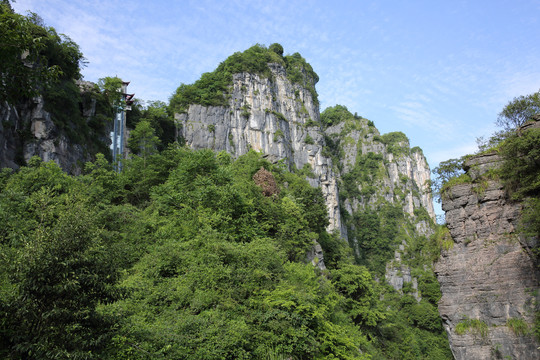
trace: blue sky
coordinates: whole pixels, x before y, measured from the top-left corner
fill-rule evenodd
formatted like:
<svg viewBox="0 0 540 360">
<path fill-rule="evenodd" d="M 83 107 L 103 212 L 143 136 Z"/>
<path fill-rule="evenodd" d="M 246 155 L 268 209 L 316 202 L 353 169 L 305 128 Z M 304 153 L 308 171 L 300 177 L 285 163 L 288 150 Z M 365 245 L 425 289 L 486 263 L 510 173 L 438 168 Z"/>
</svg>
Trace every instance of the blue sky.
<svg viewBox="0 0 540 360">
<path fill-rule="evenodd" d="M 18 0 L 12 5 L 17 12 L 24 13 L 28 10 L 38 13 L 48 25 L 69 36 L 78 43 L 90 64 L 82 71 L 86 80 L 95 81 L 106 76 L 118 76 L 131 82 L 128 90 L 143 100 L 167 100 L 181 83 L 193 83 L 202 73 L 214 70 L 220 62 L 236 51 L 242 51 L 257 43 L 268 45 L 275 42 L 282 44 L 286 53 L 300 52 L 321 77 L 317 87 L 322 110 L 337 103 L 373 121 L 381 132 L 402 131 L 410 138 L 411 146 L 422 147 L 432 168 L 442 161 L 476 151 L 476 137 L 489 135 L 496 130 L 494 122 L 502 107 L 514 97 L 537 92 L 540 88 L 540 0 L 414 1 L 325 1 L 293 0 L 163 1 L 133 0 L 129 1 L 97 0 Z"/>
</svg>

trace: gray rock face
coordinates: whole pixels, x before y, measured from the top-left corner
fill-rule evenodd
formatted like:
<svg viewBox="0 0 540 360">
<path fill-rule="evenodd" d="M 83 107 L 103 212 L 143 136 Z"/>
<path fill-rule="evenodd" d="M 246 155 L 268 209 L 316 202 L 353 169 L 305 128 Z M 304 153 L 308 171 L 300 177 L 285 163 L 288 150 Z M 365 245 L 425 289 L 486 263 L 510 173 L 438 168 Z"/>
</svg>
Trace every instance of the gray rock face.
<svg viewBox="0 0 540 360">
<path fill-rule="evenodd" d="M 307 261 L 313 265 L 321 270 L 325 270 L 326 268 L 325 264 L 324 263 L 324 256 L 322 248 L 320 244 L 316 241 L 314 241 L 314 243 L 312 247 L 308 252 L 306 255 Z"/>
<path fill-rule="evenodd" d="M 527 246 L 521 241 L 516 231 L 521 205 L 508 201 L 500 183 L 487 180 L 481 188 L 475 184 L 461 184 L 451 188 L 448 198 L 443 200 L 443 209 L 446 213 L 447 226 L 454 241 L 454 247 L 444 252 L 436 266 L 436 273 L 441 287 L 442 297 L 439 303 L 439 310 L 449 337 L 451 348 L 456 359 L 486 359 L 510 357 L 514 359 L 540 359 L 539 343 L 530 335 L 512 331 L 512 323 L 533 325 L 535 308 L 540 300 L 538 293 L 540 275 L 537 268 L 527 253 Z M 468 162 L 469 173 L 475 178 L 479 178 L 500 162 L 498 156 L 475 157 Z M 467 327 L 467 319 L 472 319 L 475 325 Z M 484 327 L 484 333 L 479 332 L 477 327 Z"/>
<path fill-rule="evenodd" d="M 377 211 L 381 203 L 391 204 L 403 210 L 405 222 L 410 222 L 415 230 L 397 239 L 402 245 L 395 249 L 395 258 L 387 263 L 385 277 L 388 283 L 392 285 L 396 291 L 401 292 L 404 283 L 412 282 L 413 286 L 416 280 L 406 275 L 411 270 L 400 261 L 412 255 L 406 252 L 409 239 L 420 236 L 430 236 L 433 232 L 433 224 L 423 215 L 427 214 L 433 220 L 435 216 L 429 182 L 430 170 L 425 158 L 419 149 L 410 149 L 409 141 L 403 140 L 394 144 L 385 143 L 379 132 L 368 120 L 356 116 L 355 118 L 332 126 L 325 130 L 326 135 L 332 139 L 339 148 L 338 176 L 344 182 L 352 172 L 355 178 L 362 177 L 369 172 L 369 177 L 355 183 L 357 189 L 341 193 L 343 210 L 349 214 L 346 228 L 350 244 L 357 256 L 363 256 L 359 241 L 353 237 L 358 225 L 354 222 L 355 214 L 367 211 Z M 412 293 L 419 299 L 418 291 Z M 358 171 L 359 163 L 364 163 Z M 350 183 L 347 188 L 351 189 Z"/>
<path fill-rule="evenodd" d="M 20 128 L 22 124 L 17 110 L 5 103 L 0 105 L 0 167 L 18 168 L 18 167 L 15 161 L 19 142 L 17 134 L 23 129 Z"/>
<path fill-rule="evenodd" d="M 396 155 L 391 152 L 388 146 L 381 142 L 380 134 L 376 128 L 368 126 L 366 119 L 359 119 L 354 126 L 344 123 L 340 123 L 327 129 L 326 134 L 334 138 L 340 138 L 343 145 L 343 156 L 340 160 L 341 170 L 341 176 L 351 171 L 359 156 L 365 156 L 371 153 L 381 157 L 380 163 L 384 167 L 378 177 L 374 178 L 369 185 L 374 188 L 376 193 L 362 199 L 349 199 L 346 208 L 349 213 L 356 211 L 360 208 L 370 208 L 382 198 L 391 203 L 402 204 L 404 212 L 414 217 L 414 209 L 424 208 L 432 219 L 435 219 L 433 204 L 429 182 L 431 173 L 428 163 L 421 151 L 411 151 L 409 142 L 403 142 L 398 145 L 404 149 L 403 153 Z"/>
<path fill-rule="evenodd" d="M 387 283 L 400 293 L 402 293 L 403 285 L 410 282 L 413 290 L 412 294 L 417 301 L 421 301 L 421 297 L 418 291 L 418 279 L 411 276 L 411 271 L 410 267 L 402 263 L 402 255 L 405 250 L 405 246 L 400 244 L 399 250 L 395 251 L 394 259 L 388 263 L 386 267 L 385 278 Z"/>
<path fill-rule="evenodd" d="M 16 169 L 23 160 L 27 161 L 34 156 L 39 156 L 44 161 L 52 160 L 70 174 L 80 174 L 82 163 L 92 160 L 90 155 L 82 145 L 74 143 L 61 133 L 51 118 L 51 114 L 45 110 L 43 97 L 39 96 L 16 106 L 11 106 L 6 103 L 0 105 L 0 167 L 8 167 Z M 82 109 L 84 117 L 88 119 L 95 115 L 95 100 Z M 91 83 L 85 82 L 78 82 L 82 93 L 92 88 Z"/>
<path fill-rule="evenodd" d="M 186 113 L 176 114 L 175 119 L 181 126 L 181 135 L 189 146 L 195 149 L 209 148 L 218 151 L 227 151 L 235 157 L 245 154 L 251 149 L 262 152 L 272 162 L 284 161 L 290 169 L 294 167 L 301 169 L 308 165 L 315 176 L 308 179 L 312 186 L 321 188 L 325 198 L 330 220 L 329 231 L 340 231 L 342 227 L 339 208 L 337 181 L 332 169 L 332 163 L 330 159 L 322 155 L 324 140 L 319 123 L 319 110 L 309 91 L 298 85 L 293 85 L 286 77 L 285 69 L 279 64 L 269 64 L 273 74 L 272 80 L 258 75 L 243 73 L 233 75 L 233 84 L 228 107 L 206 107 L 199 105 L 191 105 Z"/>
<path fill-rule="evenodd" d="M 271 162 L 283 161 L 291 169 L 311 168 L 313 175 L 307 178 L 312 186 L 321 188 L 325 199 L 330 221 L 327 231 L 339 231 L 345 240 L 349 237 L 347 226 L 341 217 L 340 207 L 351 215 L 357 211 L 375 208 L 381 199 L 401 207 L 405 213 L 413 219 L 416 234 L 429 236 L 433 230 L 429 223 L 416 217 L 415 210 L 424 208 L 431 219 L 435 218 L 429 185 L 430 173 L 429 167 L 421 151 L 410 150 L 408 140 L 398 145 L 405 151 L 397 155 L 392 154 L 382 141 L 378 130 L 365 119 L 355 118 L 353 122 L 342 122 L 325 130 L 321 129 L 319 109 L 310 92 L 302 86 L 290 82 L 283 67 L 277 64 L 269 64 L 272 74 L 270 78 L 248 73 L 233 74 L 233 83 L 227 96 L 228 106 L 203 106 L 195 104 L 189 106 L 186 112 L 174 115 L 182 137 L 188 146 L 194 149 L 208 148 L 217 151 L 225 151 L 237 157 L 246 153 L 251 149 L 261 152 Z M 371 153 L 379 157 L 380 176 L 369 183 L 360 186 L 358 190 L 362 192 L 362 186 L 375 189 L 373 194 L 361 198 L 344 196 L 340 199 L 338 185 L 346 174 L 354 168 L 359 156 L 366 156 Z M 341 144 L 342 148 L 337 164 L 331 161 L 327 141 L 328 137 Z M 317 258 L 315 246 L 309 256 L 309 261 Z M 354 238 L 349 240 L 355 251 L 359 249 Z M 389 268 L 390 272 L 399 272 L 397 268 Z"/>
</svg>

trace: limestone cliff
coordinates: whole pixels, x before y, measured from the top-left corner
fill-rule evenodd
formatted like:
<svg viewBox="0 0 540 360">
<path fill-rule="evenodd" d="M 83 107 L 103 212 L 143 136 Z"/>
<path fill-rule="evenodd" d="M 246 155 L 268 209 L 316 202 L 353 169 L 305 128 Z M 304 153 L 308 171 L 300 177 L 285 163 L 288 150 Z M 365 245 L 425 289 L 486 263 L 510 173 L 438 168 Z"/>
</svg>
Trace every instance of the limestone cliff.
<svg viewBox="0 0 540 360">
<path fill-rule="evenodd" d="M 351 214 L 361 208 L 372 206 L 382 199 L 389 202 L 401 205 L 404 212 L 414 217 L 414 210 L 424 208 L 432 219 L 435 217 L 429 184 L 430 170 L 422 151 L 418 148 L 410 149 L 409 141 L 403 133 L 391 133 L 381 136 L 377 129 L 366 119 L 360 118 L 352 119 L 327 128 L 325 132 L 334 142 L 338 142 L 339 152 L 342 156 L 336 156 L 342 177 L 354 171 L 361 161 L 363 166 L 372 159 L 371 164 L 360 169 L 362 173 L 369 173 L 369 181 L 358 181 L 357 185 L 362 193 L 361 197 L 345 198 L 345 204 L 347 211 Z"/>
<path fill-rule="evenodd" d="M 418 279 L 411 275 L 410 261 L 415 255 L 411 247 L 418 243 L 426 242 L 434 228 L 434 213 L 429 183 L 430 171 L 426 160 L 420 148 L 410 148 L 409 141 L 405 134 L 398 132 L 381 135 L 372 122 L 357 115 L 351 114 L 343 105 L 328 109 L 321 115 L 323 122 L 328 125 L 325 131 L 328 151 L 334 161 L 335 171 L 339 177 L 340 204 L 349 241 L 358 262 L 367 265 L 378 274 L 384 275 L 388 283 L 400 292 L 408 282 L 412 289 L 413 296 L 420 300 L 417 283 Z M 425 271 L 422 265 L 420 271 Z M 432 264 L 425 264 L 428 268 Z"/>
<path fill-rule="evenodd" d="M 446 222 L 453 240 L 453 246 L 443 253 L 435 268 L 442 292 L 439 308 L 455 359 L 490 359 L 495 358 L 540 359 L 539 343 L 526 330 L 533 323 L 539 300 L 538 291 L 540 276 L 538 269 L 528 254 L 530 245 L 516 230 L 521 208 L 520 204 L 508 200 L 502 185 L 486 176 L 490 169 L 497 167 L 501 160 L 497 154 L 472 157 L 465 165 L 474 182 L 453 186 L 443 198 L 443 209 L 446 214 Z"/>
<path fill-rule="evenodd" d="M 60 109 L 66 116 L 75 119 L 79 116 L 84 125 L 73 123 L 61 124 L 50 111 L 46 111 L 46 100 L 41 96 L 25 100 L 13 106 L 6 103 L 0 105 L 0 167 L 9 167 L 15 169 L 24 164 L 33 156 L 38 156 L 45 161 L 53 160 L 69 173 L 74 174 L 80 173 L 84 162 L 92 160 L 93 149 L 106 150 L 108 141 L 106 128 L 103 124 L 101 131 L 97 132 L 88 126 L 96 116 L 96 99 L 92 97 L 93 83 L 80 81 L 78 84 L 81 98 L 75 110 Z M 90 142 L 81 136 L 82 132 L 93 137 Z M 68 126 L 70 131 L 65 131 Z M 69 136 L 70 133 L 77 136 Z"/>
<path fill-rule="evenodd" d="M 329 231 L 342 230 L 342 223 L 339 210 L 337 180 L 332 168 L 331 160 L 323 155 L 324 140 L 319 121 L 319 109 L 310 92 L 304 87 L 290 82 L 287 78 L 285 69 L 282 65 L 270 63 L 269 66 L 273 76 L 270 78 L 255 74 L 245 73 L 233 74 L 233 81 L 227 106 L 212 106 L 190 105 L 186 112 L 174 115 L 180 127 L 181 135 L 188 146 L 196 149 L 209 148 L 218 151 L 224 150 L 236 157 L 246 153 L 251 149 L 262 152 L 271 162 L 285 161 L 290 170 L 308 168 L 314 173 L 308 179 L 312 186 L 321 186 L 325 198 L 330 220 Z"/>
<path fill-rule="evenodd" d="M 269 74 L 243 72 L 232 74 L 232 81 L 223 94 L 224 104 L 214 105 L 202 105 L 198 103 L 184 103 L 175 118 L 179 128 L 179 136 L 190 147 L 196 149 L 208 148 L 218 151 L 226 151 L 236 157 L 246 153 L 251 149 L 262 152 L 271 162 L 284 162 L 290 170 L 302 170 L 311 174 L 306 178 L 312 186 L 321 188 L 326 201 L 330 222 L 329 231 L 339 230 L 343 238 L 348 239 L 359 259 L 370 255 L 362 250 L 357 240 L 356 230 L 363 225 L 354 221 L 357 214 L 368 211 L 378 212 L 381 207 L 389 208 L 396 219 L 391 238 L 385 239 L 384 256 L 377 259 L 383 270 L 386 262 L 394 259 L 394 251 L 401 251 L 399 245 L 405 246 L 403 254 L 407 253 L 409 239 L 428 236 L 432 233 L 434 214 L 429 184 L 430 170 L 420 148 L 410 148 L 408 139 L 401 132 L 381 135 L 370 121 L 350 114 L 345 108 L 347 119 L 331 124 L 321 121 L 317 102 L 310 88 L 317 81 L 306 72 L 302 73 L 303 81 L 292 82 L 285 64 L 277 63 L 267 63 Z M 405 282 L 416 280 L 405 278 Z"/>
</svg>

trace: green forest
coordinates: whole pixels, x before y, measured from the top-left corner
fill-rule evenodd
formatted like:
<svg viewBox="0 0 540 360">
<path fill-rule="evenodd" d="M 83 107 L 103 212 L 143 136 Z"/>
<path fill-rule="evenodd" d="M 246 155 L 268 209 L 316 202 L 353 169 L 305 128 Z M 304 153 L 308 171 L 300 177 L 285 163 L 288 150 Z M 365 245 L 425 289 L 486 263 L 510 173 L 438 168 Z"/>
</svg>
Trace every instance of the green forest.
<svg viewBox="0 0 540 360">
<path fill-rule="evenodd" d="M 302 171 L 290 172 L 283 163 L 272 164 L 254 150 L 234 160 L 226 152 L 193 151 L 176 142 L 171 114 L 192 103 L 211 104 L 223 102 L 234 71 L 250 71 L 270 77 L 266 63 L 272 59 L 285 66 L 289 80 L 307 87 L 315 97 L 316 74 L 298 53 L 284 56 L 280 44 L 258 45 L 232 56 L 193 85 L 181 85 L 169 104 L 136 102 L 126 121 L 132 132 L 128 146 L 134 155 L 124 161 L 122 173 L 114 171 L 109 154 L 99 145 L 117 102 L 118 78 L 106 77 L 83 99 L 74 86 L 84 59 L 75 43 L 45 26 L 36 14 L 26 17 L 13 13 L 5 1 L 2 5 L 2 25 L 13 32 L 2 32 L 3 40 L 31 48 L 39 67 L 55 70 L 44 73 L 25 66 L 1 68 L 6 77 L 24 74 L 26 83 L 2 89 L 2 99 L 12 104 L 44 91 L 54 124 L 74 142 L 87 145 L 96 160 L 86 163 L 80 176 L 67 175 L 57 164 L 34 157 L 17 170 L 1 169 L 0 186 L 0 357 L 10 359 L 447 359 L 452 357 L 435 305 L 440 295 L 435 277 L 426 276 L 419 286 L 424 298 L 419 302 L 406 292 L 399 294 L 355 259 L 347 243 L 337 234 L 327 232 L 328 216 L 320 188 L 311 188 Z M 306 254 L 317 241 L 323 247 L 326 270 L 321 270 L 307 261 Z M 96 100 L 99 112 L 88 124 L 81 120 L 77 104 Z M 34 36 L 23 45 L 17 37 L 30 31 Z M 266 180 L 262 184 L 255 175 L 262 172 Z M 17 93 L 18 86 L 30 91 Z M 9 62 L 17 62 L 16 51 Z"/>
<path fill-rule="evenodd" d="M 0 275 L 0 337 L 2 358 L 151 359 L 238 359 L 391 358 L 451 358 L 435 305 L 439 295 L 436 282 L 422 284 L 425 299 L 419 303 L 410 295 L 400 296 L 388 286 L 376 281 L 365 267 L 354 263 L 349 250 L 341 238 L 325 231 L 327 217 L 320 189 L 310 187 L 305 179 L 268 162 L 253 151 L 233 161 L 227 153 L 216 154 L 209 150 L 193 151 L 174 144 L 159 153 L 127 160 L 123 173 L 116 173 L 102 155 L 85 166 L 85 174 L 77 177 L 67 175 L 54 163 L 35 158 L 16 173 L 4 168 L 0 182 L 0 233 L 2 264 Z M 323 246 L 327 270 L 321 271 L 305 261 L 305 254 L 315 239 Z M 252 177 L 261 169 L 268 171 L 276 185 L 272 194 L 265 193 Z"/>
<path fill-rule="evenodd" d="M 419 300 L 409 282 L 398 292 L 384 281 L 384 269 L 403 233 L 413 228 L 400 207 L 381 202 L 377 208 L 356 212 L 346 220 L 363 248 L 357 255 L 339 234 L 326 232 L 329 218 L 321 189 L 310 186 L 304 170 L 289 171 L 284 162 L 272 163 L 253 150 L 233 160 L 229 153 L 189 149 L 175 135 L 174 113 L 186 111 L 190 104 L 225 105 L 234 73 L 246 71 L 270 78 L 269 61 L 283 65 L 290 82 L 306 88 L 317 104 L 315 85 L 319 77 L 300 54 L 284 55 L 281 44 L 257 45 L 229 57 L 212 72 L 203 74 L 194 84 L 181 84 L 168 103 L 136 101 L 126 120 L 131 133 L 128 145 L 132 155 L 123 161 L 122 172 L 116 171 L 104 140 L 117 103 L 118 77 L 105 77 L 84 97 L 75 85 L 85 60 L 76 43 L 46 26 L 36 13 L 25 16 L 14 13 L 7 0 L 0 1 L 0 41 L 7 50 L 0 53 L 0 101 L 13 104 L 42 93 L 57 129 L 75 143 L 85 145 L 93 160 L 83 164 L 81 175 L 69 175 L 52 161 L 18 159 L 21 168 L 0 170 L 0 358 L 13 359 L 453 359 L 437 306 L 441 293 L 431 265 L 448 246 L 448 229 L 433 223 L 426 211 L 415 210 L 415 217 L 428 221 L 435 231 L 431 237 L 410 238 L 409 251 L 417 255 L 407 260 L 418 282 Z M 499 174 L 516 201 L 528 201 L 522 226 L 536 236 L 539 231 L 538 129 L 522 135 L 508 130 L 486 144 L 484 151 L 495 151 L 520 161 L 507 162 Z M 382 158 L 372 153 L 362 156 L 340 184 L 343 196 L 372 196 L 369 186 L 359 194 L 358 184 L 366 185 L 379 175 Z M 452 159 L 435 169 L 440 197 L 448 186 L 466 180 L 462 175 L 463 159 Z M 322 129 L 345 121 L 349 127 L 361 121 L 374 129 L 373 123 L 337 104 L 321 114 Z M 396 157 L 402 155 L 407 137 L 399 131 L 378 137 Z M 326 270 L 309 263 L 306 254 L 318 243 L 322 246 Z M 80 109 L 82 103 L 96 101 L 97 115 L 85 123 Z M 325 150 L 328 156 L 338 159 L 342 150 L 336 138 L 327 138 Z M 519 109 L 511 112 L 515 99 L 501 119 L 514 119 Z M 26 66 L 20 56 L 28 50 L 26 60 L 36 66 Z M 19 130 L 24 142 L 29 129 Z"/>
</svg>

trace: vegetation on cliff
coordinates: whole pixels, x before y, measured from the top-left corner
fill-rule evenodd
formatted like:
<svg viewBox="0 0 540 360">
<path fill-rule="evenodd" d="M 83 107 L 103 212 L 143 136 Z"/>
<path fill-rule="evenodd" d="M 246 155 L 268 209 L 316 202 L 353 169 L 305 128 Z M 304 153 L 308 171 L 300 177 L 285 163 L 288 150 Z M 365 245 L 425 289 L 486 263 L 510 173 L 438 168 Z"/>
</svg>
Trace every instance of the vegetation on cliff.
<svg viewBox="0 0 540 360">
<path fill-rule="evenodd" d="M 272 73 L 268 64 L 273 63 L 280 64 L 285 68 L 287 77 L 293 84 L 298 84 L 308 89 L 311 93 L 314 101 L 317 102 L 317 94 L 314 87 L 319 78 L 311 67 L 299 53 L 283 56 L 283 47 L 278 44 L 273 44 L 268 48 L 263 45 L 257 44 L 242 52 L 236 52 L 224 61 L 212 72 L 202 74 L 200 79 L 191 85 L 184 84 L 180 85 L 170 100 L 170 105 L 173 111 L 178 112 L 186 111 L 188 106 L 192 104 L 200 104 L 206 106 L 228 106 L 228 97 L 233 79 L 233 75 L 244 72 L 258 75 L 268 78 L 272 78 Z"/>
<path fill-rule="evenodd" d="M 422 302 L 399 296 L 390 288 L 376 283 L 366 267 L 354 265 L 350 252 L 339 237 L 326 232 L 327 215 L 320 189 L 312 187 L 301 177 L 269 163 L 253 151 L 233 162 L 227 153 L 216 154 L 208 150 L 196 151 L 173 146 L 164 151 L 134 157 L 124 164 L 125 172 L 116 173 L 102 156 L 87 165 L 85 174 L 78 177 L 67 176 L 54 162 L 43 163 L 37 157 L 16 173 L 4 169 L 0 178 L 0 241 L 2 265 L 0 272 L 0 353 L 3 358 L 30 357 L 40 359 L 56 357 L 130 359 L 167 358 L 203 359 L 291 357 L 301 359 L 328 358 L 449 358 L 444 338 L 430 337 L 432 331 L 441 329 L 440 319 Z M 262 167 L 272 174 L 280 191 L 267 197 L 251 178 Z M 327 270 L 321 271 L 305 262 L 305 253 L 317 239 L 324 249 Z M 430 297 L 426 282 L 426 301 L 436 302 L 437 296 Z"/>
<path fill-rule="evenodd" d="M 402 132 L 393 132 L 380 136 L 373 122 L 351 113 L 345 106 L 337 105 L 326 109 L 321 114 L 321 124 L 327 129 L 325 154 L 332 158 L 336 173 L 340 173 L 339 194 L 341 211 L 356 264 L 367 267 L 377 278 L 383 278 L 392 266 L 407 268 L 418 282 L 418 289 L 413 289 L 411 282 L 405 283 L 400 294 L 388 285 L 381 286 L 380 298 L 387 310 L 386 316 L 377 327 L 381 334 L 373 340 L 380 341 L 387 357 L 394 358 L 430 358 L 437 359 L 452 358 L 437 310 L 437 302 L 441 296 L 437 280 L 431 268 L 439 256 L 442 243 L 439 232 L 429 236 L 417 234 L 416 224 L 424 221 L 426 228 L 436 228 L 425 208 L 415 208 L 412 216 L 404 211 L 404 200 L 411 187 L 418 197 L 418 190 L 407 176 L 402 175 L 392 192 L 388 187 L 387 153 L 393 154 L 395 161 L 411 154 L 407 137 Z M 393 264 L 395 252 L 406 243 L 400 263 Z M 414 294 L 422 296 L 420 300 L 414 298 Z M 421 349 L 427 343 L 432 345 L 427 348 Z M 412 348 L 403 345 L 403 343 L 411 344 Z M 354 209 L 351 204 L 357 204 Z"/>
<path fill-rule="evenodd" d="M 458 159 L 451 159 L 441 163 L 433 171 L 436 177 L 434 184 L 434 192 L 444 198 L 453 186 L 464 183 L 471 183 L 476 191 L 480 194 L 484 191 L 488 180 L 494 180 L 499 181 L 503 184 L 508 200 L 523 203 L 520 218 L 520 224 L 517 230 L 522 239 L 526 252 L 539 267 L 540 265 L 540 248 L 537 243 L 540 238 L 540 107 L 540 91 L 532 94 L 515 98 L 506 105 L 501 112 L 496 123 L 504 129 L 496 133 L 487 140 L 479 139 L 479 152 L 474 155 L 467 155 Z M 470 168 L 470 160 L 484 155 L 497 155 L 500 160 L 500 164 L 479 175 L 471 176 L 470 172 L 475 173 L 474 165 Z M 540 314 L 537 310 L 535 323 L 532 331 L 540 340 Z M 511 320 L 508 324 L 516 328 L 516 320 Z"/>
<path fill-rule="evenodd" d="M 504 128 L 502 132 L 497 132 L 487 140 L 479 138 L 479 152 L 475 155 L 492 154 L 497 154 L 501 156 L 502 160 L 501 166 L 490 170 L 480 178 L 473 179 L 464 172 L 466 161 L 474 155 L 467 155 L 457 159 L 450 159 L 441 163 L 432 171 L 435 175 L 434 188 L 434 193 L 440 196 L 444 196 L 446 191 L 451 187 L 460 183 L 480 182 L 488 178 L 493 178 L 502 181 L 508 194 L 514 200 L 527 202 L 523 214 L 523 226 L 522 230 L 533 236 L 540 236 L 540 223 L 533 219 L 540 219 L 540 214 L 538 202 L 540 197 L 540 129 L 538 125 L 540 118 L 540 92 L 532 94 L 518 97 L 509 102 L 500 113 L 496 123 Z"/>
<path fill-rule="evenodd" d="M 148 155 L 145 163 L 137 157 L 125 163 L 125 173 L 115 173 L 103 158 L 88 165 L 86 175 L 69 177 L 55 164 L 33 159 L 30 166 L 14 174 L 3 170 L 0 203 L 2 260 L 0 301 L 2 358 L 17 358 L 30 355 L 34 358 L 70 357 L 83 358 L 242 358 L 284 355 L 300 358 L 322 358 L 332 354 L 338 358 L 361 358 L 370 345 L 364 327 L 375 326 L 379 318 L 373 280 L 365 268 L 350 265 L 349 257 L 339 238 L 324 231 L 326 212 L 321 197 L 320 189 L 311 188 L 305 180 L 270 164 L 253 152 L 232 162 L 226 153 L 196 152 L 173 146 L 161 154 Z M 328 254 L 328 271 L 324 277 L 302 259 L 314 239 L 319 239 Z M 271 171 L 280 187 L 279 195 L 266 198 L 251 178 L 262 166 Z"/>
<path fill-rule="evenodd" d="M 107 105 L 103 95 L 97 87 L 81 89 L 79 81 L 81 77 L 80 71 L 85 61 L 78 45 L 65 35 L 57 33 L 54 28 L 46 26 L 43 21 L 37 14 L 31 13 L 25 16 L 14 13 L 6 0 L 0 3 L 0 103 L 3 107 L 5 102 L 22 114 L 35 104 L 32 98 L 42 96 L 45 109 L 50 115 L 58 138 L 65 136 L 71 144 L 83 145 L 85 150 L 92 155 L 98 152 L 108 153 L 105 142 L 107 122 L 113 117 L 112 109 Z M 8 128 L 15 136 L 20 148 L 33 140 L 30 122 L 20 123 L 6 121 L 4 127 Z M 84 112 L 93 107 L 97 110 L 93 116 L 85 116 Z M 14 162 L 24 166 L 24 158 L 19 154 Z"/>
<path fill-rule="evenodd" d="M 36 96 L 49 86 L 57 86 L 62 81 L 80 79 L 80 66 L 84 64 L 84 58 L 77 44 L 65 35 L 58 34 L 54 28 L 46 26 L 38 15 L 34 13 L 25 16 L 14 13 L 7 1 L 1 1 L 0 6 L 0 42 L 2 49 L 0 53 L 0 72 L 2 81 L 0 81 L 0 101 L 6 101 L 11 104 L 15 104 L 22 98 Z"/>
<path fill-rule="evenodd" d="M 124 162 L 121 174 L 113 170 L 106 156 L 99 153 L 80 176 L 68 176 L 54 163 L 34 158 L 16 172 L 4 168 L 0 173 L 0 357 L 8 359 L 32 358 L 117 359 L 281 359 L 447 359 L 452 358 L 435 307 L 438 297 L 436 282 L 430 272 L 415 273 L 424 299 L 417 301 L 409 284 L 401 294 L 380 280 L 381 268 L 404 233 L 401 210 L 386 203 L 371 212 L 353 214 L 357 223 L 370 225 L 358 230 L 364 251 L 357 258 L 337 234 L 327 233 L 328 216 L 321 189 L 311 187 L 305 177 L 311 174 L 308 167 L 292 173 L 251 151 L 233 161 L 228 153 L 190 150 L 177 144 L 170 110 L 183 111 L 191 104 L 226 105 L 233 73 L 247 72 L 272 78 L 269 62 L 282 65 L 290 82 L 311 92 L 315 104 L 317 75 L 299 53 L 283 56 L 283 48 L 277 43 L 267 48 L 258 44 L 242 53 L 236 53 L 192 85 L 181 85 L 169 104 L 135 102 L 126 122 L 132 130 L 128 144 L 133 156 Z M 37 16 L 15 17 L 6 1 L 2 1 L 0 15 L 11 20 L 19 35 L 36 32 L 30 58 L 37 72 L 24 73 L 25 68 L 16 68 L 31 91 L 23 93 L 5 89 L 5 99 L 20 99 L 40 93 L 57 129 L 75 143 L 88 145 L 87 149 L 109 151 L 95 147 L 117 105 L 119 78 L 103 78 L 99 85 L 81 93 L 76 83 L 83 58 L 76 44 L 43 25 Z M 379 175 L 381 158 L 372 153 L 361 157 L 349 178 L 359 177 L 365 183 Z M 325 271 L 306 261 L 306 254 L 317 241 L 324 248 Z M 261 168 L 274 178 L 277 190 L 267 194 L 252 178 Z M 92 119 L 84 119 L 81 108 L 95 101 L 99 111 Z M 360 127 L 356 120 L 362 120 L 372 133 L 376 133 L 373 123 L 355 115 L 345 126 Z M 377 140 L 393 146 L 404 138 L 398 133 Z M 424 254 L 428 252 L 419 239 L 415 246 Z M 18 66 L 22 47 L 11 60 Z M 373 189 L 367 188 L 361 196 L 374 195 Z M 55 76 L 41 76 L 43 68 Z M 352 196 L 359 188 L 350 185 Z M 0 73 L 10 75 L 8 66 Z"/>
</svg>

